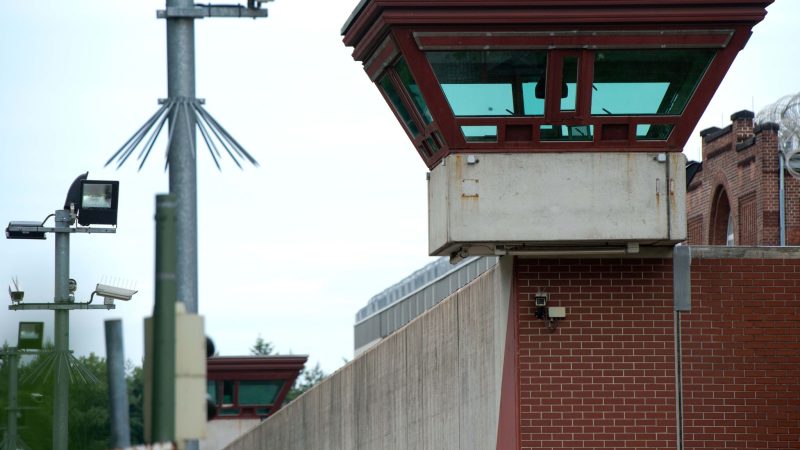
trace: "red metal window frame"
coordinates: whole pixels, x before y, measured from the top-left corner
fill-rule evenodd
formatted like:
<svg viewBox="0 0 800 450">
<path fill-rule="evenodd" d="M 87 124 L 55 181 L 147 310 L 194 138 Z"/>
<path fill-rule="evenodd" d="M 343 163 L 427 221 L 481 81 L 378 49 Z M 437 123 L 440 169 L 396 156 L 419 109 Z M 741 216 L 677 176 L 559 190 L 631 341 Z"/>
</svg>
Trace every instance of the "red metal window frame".
<svg viewBox="0 0 800 450">
<path fill-rule="evenodd" d="M 286 380 L 280 379 L 267 380 L 261 379 L 256 380 L 234 379 L 224 379 L 220 380 L 207 380 L 210 382 L 215 382 L 217 386 L 217 398 L 213 400 L 218 409 L 218 413 L 215 419 L 257 419 L 266 418 L 279 408 L 291 388 L 291 384 L 287 386 Z M 239 403 L 239 384 L 243 381 L 255 381 L 259 382 L 278 381 L 284 382 L 274 402 L 269 404 L 243 405 Z M 233 403 L 227 404 L 223 403 L 222 399 L 224 395 L 223 389 L 226 382 L 233 382 Z M 220 414 L 225 409 L 237 409 L 240 411 L 236 414 Z M 260 409 L 267 409 L 266 414 L 260 414 L 256 411 Z"/>
<path fill-rule="evenodd" d="M 306 356 L 267 356 L 265 357 L 213 357 L 207 359 L 207 381 L 217 383 L 217 399 L 213 399 L 220 410 L 222 406 L 223 382 L 229 381 L 234 383 L 234 403 L 227 407 L 240 409 L 240 413 L 235 415 L 217 415 L 214 420 L 262 419 L 271 415 L 280 409 L 288 393 L 307 360 Z M 238 403 L 238 390 L 240 381 L 280 381 L 284 382 L 273 403 L 268 405 L 249 405 L 243 406 Z M 256 409 L 269 408 L 268 414 L 264 415 L 256 413 Z"/>
<path fill-rule="evenodd" d="M 365 69 L 371 78 L 376 84 L 386 76 L 399 94 L 402 104 L 409 113 L 419 132 L 419 136 L 414 136 L 409 129 L 405 126 L 402 118 L 385 91 L 379 87 L 380 92 L 402 126 L 421 158 L 429 165 L 434 164 L 448 153 L 448 140 L 442 137 L 437 118 L 439 113 L 431 109 L 432 123 L 426 124 L 395 68 L 402 56 L 392 36 L 385 39 L 380 48 L 365 64 Z M 416 81 L 420 83 L 410 62 L 405 59 Z"/>
<path fill-rule="evenodd" d="M 680 152 L 704 109 L 749 33 L 730 27 L 706 30 L 690 29 L 642 29 L 624 30 L 598 29 L 575 32 L 560 30 L 547 32 L 515 31 L 475 31 L 474 27 L 444 32 L 427 30 L 423 27 L 407 27 L 395 26 L 380 48 L 365 64 L 365 69 L 374 81 L 388 72 L 421 133 L 416 138 L 406 130 L 416 149 L 427 165 L 432 168 L 447 154 L 463 152 L 622 151 L 659 151 Z M 507 49 L 548 49 L 548 82 L 545 116 L 455 117 L 427 60 L 425 50 L 467 50 L 476 48 Z M 718 51 L 681 115 L 591 116 L 591 83 L 594 66 L 594 51 L 600 49 L 644 49 L 649 48 L 710 48 Z M 560 111 L 560 95 L 561 65 L 564 57 L 579 57 L 579 79 L 575 111 Z M 393 72 L 393 66 L 401 56 L 408 64 L 434 119 L 431 124 L 425 125 L 402 83 Z M 541 125 L 594 126 L 594 135 L 592 141 L 541 141 L 540 130 Z M 470 125 L 497 126 L 497 142 L 467 142 L 460 127 Z M 666 140 L 637 140 L 636 129 L 637 124 L 673 124 L 672 132 Z M 437 142 L 442 149 L 432 155 L 425 147 L 426 138 L 435 138 L 437 130 L 445 142 Z M 508 130 L 532 139 L 515 140 Z"/>
</svg>

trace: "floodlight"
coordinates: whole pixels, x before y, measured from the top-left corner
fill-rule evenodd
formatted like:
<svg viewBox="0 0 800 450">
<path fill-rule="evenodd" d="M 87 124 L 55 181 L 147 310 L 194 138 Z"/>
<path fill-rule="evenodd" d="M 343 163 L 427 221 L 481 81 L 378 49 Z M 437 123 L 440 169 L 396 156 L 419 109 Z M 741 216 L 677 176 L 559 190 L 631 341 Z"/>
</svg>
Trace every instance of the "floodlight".
<svg viewBox="0 0 800 450">
<path fill-rule="evenodd" d="M 133 290 L 102 284 L 97 284 L 95 294 L 105 298 L 105 304 L 113 304 L 113 300 L 118 300 L 127 301 L 131 300 L 132 296 L 138 292 L 137 290 Z"/>
<path fill-rule="evenodd" d="M 93 180 L 83 180 L 81 183 L 80 200 L 76 206 L 78 210 L 78 223 L 85 226 L 93 224 L 116 225 L 117 221 L 117 206 L 119 182 L 115 181 Z"/>
<path fill-rule="evenodd" d="M 42 347 L 44 324 L 43 322 L 20 322 L 19 324 L 17 349 L 41 349 Z"/>
<path fill-rule="evenodd" d="M 28 221 L 11 221 L 6 228 L 6 239 L 29 239 L 42 240 L 46 239 L 45 232 L 41 230 L 42 222 Z"/>
<path fill-rule="evenodd" d="M 64 207 L 65 210 L 74 211 L 78 217 L 78 223 L 84 226 L 95 224 L 108 225 L 116 225 L 117 217 L 117 206 L 119 182 L 104 180 L 88 180 L 88 171 L 75 179 L 69 188 Z"/>
</svg>

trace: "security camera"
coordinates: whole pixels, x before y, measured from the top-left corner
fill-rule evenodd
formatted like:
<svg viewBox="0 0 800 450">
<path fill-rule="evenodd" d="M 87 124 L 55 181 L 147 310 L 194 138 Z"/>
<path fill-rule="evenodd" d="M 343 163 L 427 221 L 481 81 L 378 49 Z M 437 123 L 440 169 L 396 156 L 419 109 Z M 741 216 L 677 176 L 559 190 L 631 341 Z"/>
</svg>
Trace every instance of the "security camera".
<svg viewBox="0 0 800 450">
<path fill-rule="evenodd" d="M 9 286 L 9 294 L 12 301 L 17 303 L 22 301 L 24 297 L 24 292 L 16 277 L 12 278 L 12 282 Z"/>
<path fill-rule="evenodd" d="M 535 310 L 534 314 L 537 319 L 545 319 L 547 315 L 547 311 L 546 306 L 550 294 L 540 291 L 534 295 L 534 302 Z"/>
<path fill-rule="evenodd" d="M 112 299 L 127 301 L 131 300 L 132 296 L 138 292 L 137 290 L 126 289 L 108 285 L 101 284 L 97 284 L 96 288 L 95 293 L 99 296 L 106 298 L 106 302 L 107 300 Z"/>
</svg>

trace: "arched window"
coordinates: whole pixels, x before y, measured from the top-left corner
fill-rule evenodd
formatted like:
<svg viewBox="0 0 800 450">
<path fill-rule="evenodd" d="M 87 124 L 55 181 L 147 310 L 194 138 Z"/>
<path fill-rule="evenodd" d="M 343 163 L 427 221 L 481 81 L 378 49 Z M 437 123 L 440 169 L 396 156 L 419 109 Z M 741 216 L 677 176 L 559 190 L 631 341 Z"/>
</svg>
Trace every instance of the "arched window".
<svg viewBox="0 0 800 450">
<path fill-rule="evenodd" d="M 732 213 L 729 213 L 728 218 L 726 238 L 726 245 L 731 246 L 735 245 L 733 216 Z"/>
<path fill-rule="evenodd" d="M 709 229 L 710 233 L 709 243 L 712 245 L 724 245 L 731 246 L 735 245 L 735 224 L 727 194 L 723 187 L 720 185 L 717 189 L 712 201 L 711 217 L 711 221 Z"/>
</svg>

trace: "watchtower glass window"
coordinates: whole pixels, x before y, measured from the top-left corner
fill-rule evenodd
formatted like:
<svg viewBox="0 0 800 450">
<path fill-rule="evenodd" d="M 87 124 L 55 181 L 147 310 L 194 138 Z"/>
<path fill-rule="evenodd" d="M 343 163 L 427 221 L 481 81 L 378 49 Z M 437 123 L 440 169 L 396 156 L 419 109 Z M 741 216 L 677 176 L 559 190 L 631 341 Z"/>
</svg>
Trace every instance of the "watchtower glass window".
<svg viewBox="0 0 800 450">
<path fill-rule="evenodd" d="M 542 116 L 544 112 L 544 102 L 543 85 L 546 74 L 547 51 L 433 51 L 426 54 L 428 59 L 455 117 L 486 116 Z M 541 95 L 535 94 L 541 91 Z"/>
<path fill-rule="evenodd" d="M 709 49 L 645 49 L 641 50 L 606 50 L 594 52 L 594 78 L 592 82 L 592 90 L 591 109 L 592 115 L 659 115 L 668 116 L 681 115 L 713 58 L 716 51 Z"/>
</svg>

